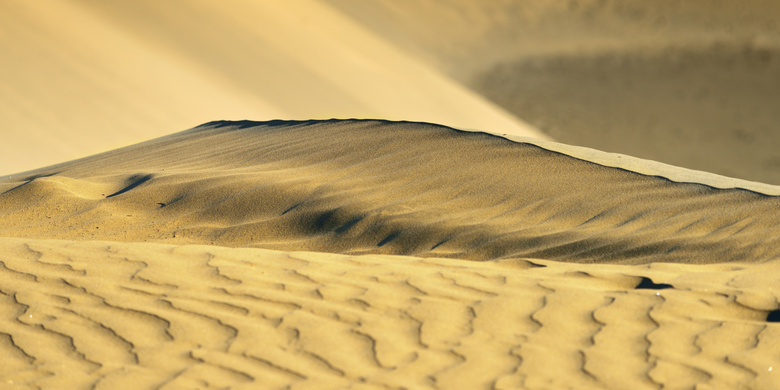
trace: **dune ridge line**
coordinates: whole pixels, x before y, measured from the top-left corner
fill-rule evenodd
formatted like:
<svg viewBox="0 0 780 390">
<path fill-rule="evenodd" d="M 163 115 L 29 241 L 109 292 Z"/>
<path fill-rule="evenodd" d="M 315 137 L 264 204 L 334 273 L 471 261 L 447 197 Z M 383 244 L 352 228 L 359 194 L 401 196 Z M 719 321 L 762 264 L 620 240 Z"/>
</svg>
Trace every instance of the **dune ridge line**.
<svg viewBox="0 0 780 390">
<path fill-rule="evenodd" d="M 714 188 L 719 177 L 696 173 L 708 184 L 678 182 L 581 160 L 582 154 L 606 156 L 579 148 L 577 158 L 530 143 L 520 143 L 485 133 L 458 131 L 434 124 L 367 120 L 327 120 L 323 121 L 213 122 L 179 133 L 113 151 L 7 178 L 0 188 L 3 209 L 1 235 L 47 238 L 198 243 L 354 254 L 369 253 L 460 258 L 475 260 L 526 257 L 577 262 L 649 263 L 654 262 L 760 262 L 776 259 L 780 253 L 776 234 L 780 198 L 740 188 Z M 634 158 L 629 165 L 643 162 Z"/>
</svg>

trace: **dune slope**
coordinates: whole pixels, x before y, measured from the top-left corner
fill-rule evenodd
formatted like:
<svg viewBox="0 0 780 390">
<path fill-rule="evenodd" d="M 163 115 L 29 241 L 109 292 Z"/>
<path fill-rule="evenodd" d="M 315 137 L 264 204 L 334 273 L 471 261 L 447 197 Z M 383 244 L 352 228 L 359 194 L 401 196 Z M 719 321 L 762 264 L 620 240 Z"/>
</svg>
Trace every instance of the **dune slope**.
<svg viewBox="0 0 780 390">
<path fill-rule="evenodd" d="M 780 154 L 774 146 L 780 143 L 778 128 L 780 96 L 780 30 L 777 21 L 780 16 L 780 3 L 773 0 L 713 1 L 574 0 L 570 1 L 531 0 L 419 2 L 412 0 L 324 0 L 382 36 L 544 131 L 557 141 L 628 154 L 690 168 L 780 185 Z"/>
<path fill-rule="evenodd" d="M 708 175 L 700 172 L 701 183 L 682 183 L 578 159 L 562 153 L 484 133 L 465 132 L 431 124 L 358 120 L 332 121 L 214 122 L 180 133 L 99 155 L 5 178 L 0 185 L 0 235 L 17 237 L 212 244 L 227 246 L 252 246 L 283 250 L 307 250 L 351 254 L 371 253 L 459 258 L 477 260 L 522 257 L 578 262 L 646 263 L 655 261 L 697 263 L 740 261 L 761 262 L 779 258 L 778 231 L 780 200 L 776 187 L 717 188 Z"/>
<path fill-rule="evenodd" d="M 778 381 L 780 334 L 778 219 L 780 189 L 567 145 L 458 130 L 433 124 L 363 120 L 215 122 L 133 146 L 0 179 L 0 389 L 138 389 L 561 389 L 771 389 Z"/>
<path fill-rule="evenodd" d="M 365 117 L 428 121 L 469 128 L 487 128 L 543 137 L 541 133 L 435 69 L 419 61 L 339 11 L 318 0 L 263 2 L 236 0 L 217 2 L 199 0 L 186 2 L 132 1 L 73 1 L 46 3 L 11 0 L 0 2 L 0 91 L 0 123 L 3 140 L 0 144 L 0 174 L 7 174 L 81 157 L 157 137 L 216 118 L 294 118 Z"/>
</svg>

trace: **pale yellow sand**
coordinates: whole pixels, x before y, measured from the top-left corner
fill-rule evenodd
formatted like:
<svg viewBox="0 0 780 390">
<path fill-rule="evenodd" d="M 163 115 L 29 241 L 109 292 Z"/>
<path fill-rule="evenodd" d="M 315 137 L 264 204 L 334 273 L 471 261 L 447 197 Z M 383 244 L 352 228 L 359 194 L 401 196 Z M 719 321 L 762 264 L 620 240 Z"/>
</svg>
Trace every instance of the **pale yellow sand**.
<svg viewBox="0 0 780 390">
<path fill-rule="evenodd" d="M 667 167 L 668 177 L 653 177 L 577 159 L 567 155 L 483 133 L 464 132 L 440 126 L 403 122 L 401 121 L 217 122 L 127 148 L 7 178 L 0 186 L 0 235 L 52 238 L 194 243 L 347 253 L 387 253 L 421 256 L 455 257 L 476 260 L 510 257 L 533 257 L 568 261 L 644 263 L 654 261 L 699 263 L 737 261 L 757 262 L 776 259 L 780 253 L 778 230 L 779 188 L 744 182 L 741 189 L 713 189 L 724 179 L 701 173 L 687 175 L 702 184 L 674 182 L 676 171 Z M 646 166 L 639 160 L 627 166 Z"/>
<path fill-rule="evenodd" d="M 751 180 L 780 184 L 780 130 L 780 44 L 780 3 L 774 0 L 711 1 L 707 0 L 626 0 L 614 1 L 592 0 L 515 0 L 493 1 L 469 0 L 428 1 L 406 0 L 326 0 L 353 19 L 544 131 L 558 141 L 641 157 Z"/>
<path fill-rule="evenodd" d="M 61 1 L 43 2 L 10 0 L 0 2 L 0 135 L 0 174 L 8 174 L 69 160 L 154 138 L 218 118 L 243 119 L 362 117 L 426 121 L 467 128 L 485 128 L 522 135 L 544 137 L 541 133 L 438 71 L 416 59 L 328 5 L 318 0 L 264 1 L 209 1 L 165 2 L 155 1 Z"/>
<path fill-rule="evenodd" d="M 774 0 L 709 1 L 506 0 L 502 1 L 332 0 L 249 1 L 243 0 L 170 2 L 106 0 L 98 1 L 73 0 L 46 2 L 7 0 L 0 3 L 0 128 L 0 175 L 32 169 L 150 139 L 214 119 L 296 119 L 350 117 L 426 121 L 459 127 L 523 134 L 630 155 L 749 180 L 780 184 L 780 130 L 780 44 L 780 3 Z"/>
<path fill-rule="evenodd" d="M 425 123 L 377 121 L 331 121 L 216 122 L 130 147 L 0 179 L 0 388 L 175 389 L 185 388 L 360 389 L 772 389 L 780 380 L 779 228 L 780 188 L 542 141 L 525 142 Z"/>
</svg>

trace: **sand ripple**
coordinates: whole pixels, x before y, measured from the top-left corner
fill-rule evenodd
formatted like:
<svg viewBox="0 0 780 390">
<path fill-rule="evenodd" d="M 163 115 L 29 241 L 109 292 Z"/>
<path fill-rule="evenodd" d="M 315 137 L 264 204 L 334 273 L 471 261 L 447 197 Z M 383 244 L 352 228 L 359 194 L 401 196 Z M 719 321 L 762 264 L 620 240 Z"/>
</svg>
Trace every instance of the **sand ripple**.
<svg viewBox="0 0 780 390">
<path fill-rule="evenodd" d="M 251 388 L 326 389 L 357 385 L 361 388 L 527 389 L 570 388 L 654 389 L 667 388 L 770 388 L 778 381 L 780 326 L 766 319 L 777 306 L 778 294 L 773 289 L 780 279 L 776 262 L 757 266 L 655 264 L 641 267 L 613 265 L 577 265 L 545 261 L 509 260 L 483 262 L 376 255 L 360 256 L 204 246 L 16 239 L 0 239 L 3 255 L 0 265 L 0 347 L 2 388 L 155 388 Z M 669 287 L 635 289 L 644 278 Z"/>
<path fill-rule="evenodd" d="M 360 389 L 770 389 L 778 383 L 780 335 L 779 199 L 771 186 L 731 188 L 708 174 L 651 168 L 656 174 L 632 172 L 631 167 L 650 168 L 639 160 L 608 166 L 593 153 L 594 162 L 527 142 L 422 123 L 334 120 L 297 122 L 217 122 L 124 149 L 0 179 L 0 388 L 169 389 L 189 388 Z"/>
</svg>

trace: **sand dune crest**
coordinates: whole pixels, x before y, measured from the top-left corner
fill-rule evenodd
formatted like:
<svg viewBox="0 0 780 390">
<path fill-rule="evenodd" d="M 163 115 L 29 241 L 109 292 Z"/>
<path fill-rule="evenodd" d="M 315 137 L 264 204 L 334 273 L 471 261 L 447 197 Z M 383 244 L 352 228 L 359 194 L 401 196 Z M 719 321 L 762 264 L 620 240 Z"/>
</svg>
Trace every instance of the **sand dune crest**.
<svg viewBox="0 0 780 390">
<path fill-rule="evenodd" d="M 554 151 L 484 133 L 465 132 L 425 123 L 348 120 L 323 121 L 215 122 L 166 137 L 87 158 L 5 178 L 0 186 L 1 234 L 25 237 L 212 244 L 228 246 L 256 246 L 284 250 L 307 250 L 353 254 L 374 253 L 461 258 L 479 260 L 513 257 L 529 257 L 581 262 L 647 263 L 655 261 L 700 263 L 738 261 L 760 262 L 776 259 L 780 253 L 777 234 L 779 197 L 736 188 L 720 189 L 697 183 L 681 183 L 597 164 Z M 704 184 L 709 175 L 688 172 L 687 180 L 701 178 Z"/>
<path fill-rule="evenodd" d="M 261 249 L 106 242 L 85 242 L 0 238 L 2 287 L 0 291 L 0 352 L 4 358 L 0 371 L 3 388 L 200 388 L 333 389 L 351 385 L 363 388 L 499 389 L 584 388 L 770 388 L 777 381 L 779 326 L 766 318 L 777 306 L 777 292 L 772 289 L 780 278 L 776 262 L 751 267 L 720 265 L 588 266 L 542 261 L 506 260 L 485 262 L 390 256 L 352 256 L 307 252 L 281 252 Z M 643 277 L 674 287 L 665 289 L 636 289 Z"/>
</svg>

